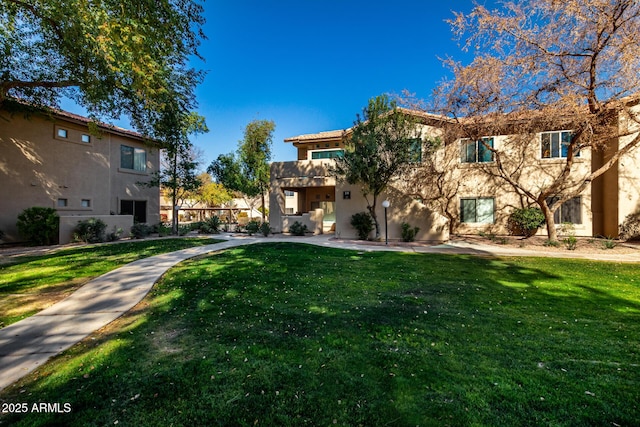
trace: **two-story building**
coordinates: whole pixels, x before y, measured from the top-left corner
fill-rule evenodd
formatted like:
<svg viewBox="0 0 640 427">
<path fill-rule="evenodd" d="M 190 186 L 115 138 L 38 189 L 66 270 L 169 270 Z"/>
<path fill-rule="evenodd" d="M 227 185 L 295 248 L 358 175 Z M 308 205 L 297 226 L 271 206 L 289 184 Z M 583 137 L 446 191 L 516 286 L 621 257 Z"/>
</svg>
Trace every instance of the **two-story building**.
<svg viewBox="0 0 640 427">
<path fill-rule="evenodd" d="M 26 208 L 37 206 L 55 208 L 60 216 L 60 243 L 69 242 L 78 221 L 92 217 L 101 219 L 107 223 L 109 232 L 113 227 L 122 228 L 126 237 L 134 221 L 152 224 L 159 222 L 159 188 L 145 185 L 159 168 L 160 149 L 140 134 L 114 126 L 93 123 L 87 118 L 61 111 L 48 113 L 40 111 L 9 111 L 0 109 L 0 197 L 2 204 L 0 211 L 0 228 L 4 233 L 4 241 L 20 241 L 16 223 L 18 215 Z"/>
<path fill-rule="evenodd" d="M 421 174 L 421 164 L 416 165 L 411 174 L 395 180 L 378 200 L 388 200 L 388 234 L 390 239 L 400 239 L 402 222 L 421 228 L 416 240 L 447 241 L 450 233 L 475 234 L 482 232 L 508 234 L 507 218 L 514 209 L 531 203 L 504 180 L 490 172 L 496 167 L 494 154 L 488 147 L 503 153 L 504 157 L 522 161 L 513 169 L 519 180 L 532 189 L 541 188 L 556 176 L 565 163 L 567 155 L 567 141 L 572 129 L 552 129 L 527 134 L 527 140 L 516 143 L 521 135 L 486 135 L 478 141 L 447 136 L 445 129 L 450 121 L 446 118 L 421 112 L 407 112 L 420 118 L 419 131 L 422 141 L 440 137 L 443 142 L 432 158 L 437 174 Z M 359 186 L 338 181 L 331 173 L 334 158 L 341 155 L 350 129 L 297 136 L 286 139 L 285 143 L 292 143 L 298 150 L 298 161 L 272 163 L 271 169 L 270 222 L 275 231 L 285 231 L 295 221 L 304 223 L 315 233 L 335 231 L 337 237 L 355 238 L 356 232 L 349 223 L 353 213 L 366 211 L 367 204 Z M 617 236 L 620 225 L 628 214 L 640 211 L 640 148 L 636 148 L 623 156 L 610 170 L 590 183 L 578 196 L 562 204 L 555 212 L 555 224 L 571 223 L 576 236 Z M 635 137 L 633 133 L 609 142 L 603 151 L 582 150 L 573 160 L 572 177 L 577 181 L 602 165 L 612 153 L 628 144 Z M 285 194 L 292 192 L 298 195 L 298 210 L 293 213 L 284 211 Z M 383 234 L 384 207 L 376 206 Z M 546 234 L 546 230 L 540 229 L 539 234 Z"/>
</svg>

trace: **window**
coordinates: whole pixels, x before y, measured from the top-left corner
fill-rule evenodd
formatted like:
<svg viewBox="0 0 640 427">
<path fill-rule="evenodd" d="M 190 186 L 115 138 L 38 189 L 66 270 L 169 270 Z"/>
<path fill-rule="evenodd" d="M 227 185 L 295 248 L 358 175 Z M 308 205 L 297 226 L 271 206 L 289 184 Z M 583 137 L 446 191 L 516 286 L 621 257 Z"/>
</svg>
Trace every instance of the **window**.
<svg viewBox="0 0 640 427">
<path fill-rule="evenodd" d="M 342 157 L 344 154 L 344 150 L 325 150 L 323 151 L 315 151 L 311 152 L 312 159 L 331 159 L 339 157 Z"/>
<path fill-rule="evenodd" d="M 581 197 L 577 196 L 567 201 L 560 205 L 554 213 L 554 222 L 557 224 L 567 223 L 582 224 L 581 211 Z M 556 197 L 546 199 L 549 207 L 559 199 Z"/>
<path fill-rule="evenodd" d="M 146 152 L 144 149 L 131 147 L 123 145 L 121 145 L 121 163 L 120 167 L 123 169 L 129 169 L 142 172 L 146 171 Z"/>
<path fill-rule="evenodd" d="M 285 215 L 293 215 L 294 213 L 294 208 L 285 208 Z"/>
<path fill-rule="evenodd" d="M 295 192 L 294 191 L 286 190 L 284 192 L 286 197 L 293 197 L 295 196 Z"/>
<path fill-rule="evenodd" d="M 81 137 L 81 141 L 84 143 L 89 143 L 91 142 L 91 138 L 90 135 L 86 134 L 82 134 Z"/>
<path fill-rule="evenodd" d="M 139 223 L 146 223 L 147 219 L 146 210 L 146 201 L 120 200 L 120 215 L 132 215 L 134 218 L 134 222 Z"/>
<path fill-rule="evenodd" d="M 494 161 L 493 154 L 491 150 L 494 146 L 494 138 L 485 137 L 477 141 L 472 141 L 468 139 L 463 139 L 461 142 L 461 163 L 481 163 Z"/>
<path fill-rule="evenodd" d="M 572 135 L 570 131 L 557 131 L 555 132 L 545 132 L 541 134 L 541 158 L 567 158 L 568 150 Z M 580 157 L 580 152 L 576 153 L 576 157 Z"/>
<path fill-rule="evenodd" d="M 87 199 L 82 199 L 81 202 L 81 207 L 86 208 L 90 208 L 91 206 L 91 200 Z"/>
<path fill-rule="evenodd" d="M 468 198 L 466 199 L 461 199 L 460 204 L 460 214 L 461 222 L 466 223 L 483 223 L 487 224 L 494 223 L 494 198 Z"/>
<path fill-rule="evenodd" d="M 409 161 L 412 163 L 420 163 L 422 160 L 422 141 L 420 138 L 416 138 L 412 140 L 410 148 L 410 157 Z"/>
<path fill-rule="evenodd" d="M 57 207 L 67 207 L 68 205 L 68 199 L 64 198 L 59 198 L 57 201 Z"/>
<path fill-rule="evenodd" d="M 57 136 L 61 138 L 67 138 L 68 134 L 66 129 L 58 128 L 57 131 Z"/>
</svg>

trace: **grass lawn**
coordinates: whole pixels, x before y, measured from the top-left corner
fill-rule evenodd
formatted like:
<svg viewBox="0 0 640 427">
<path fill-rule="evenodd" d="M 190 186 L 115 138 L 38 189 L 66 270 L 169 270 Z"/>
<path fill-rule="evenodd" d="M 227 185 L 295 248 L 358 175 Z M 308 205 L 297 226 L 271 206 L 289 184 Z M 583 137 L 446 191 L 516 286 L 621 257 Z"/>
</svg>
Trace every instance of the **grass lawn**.
<svg viewBox="0 0 640 427">
<path fill-rule="evenodd" d="M 3 415 L 2 425 L 137 426 L 250 426 L 327 425 L 372 426 L 517 426 L 526 425 L 587 426 L 639 425 L 640 416 L 640 279 L 638 265 L 544 258 L 488 258 L 407 253 L 367 253 L 284 243 L 248 245 L 183 263 L 169 272 L 140 305 L 95 336 L 74 347 L 0 395 L 0 403 L 70 403 L 71 413 Z"/>
<path fill-rule="evenodd" d="M 90 280 L 107 272 L 138 259 L 172 251 L 219 242 L 220 240 L 205 238 L 187 238 L 183 239 L 158 239 L 76 247 L 65 249 L 46 255 L 15 257 L 0 265 L 0 329 L 34 314 L 62 299 Z"/>
</svg>

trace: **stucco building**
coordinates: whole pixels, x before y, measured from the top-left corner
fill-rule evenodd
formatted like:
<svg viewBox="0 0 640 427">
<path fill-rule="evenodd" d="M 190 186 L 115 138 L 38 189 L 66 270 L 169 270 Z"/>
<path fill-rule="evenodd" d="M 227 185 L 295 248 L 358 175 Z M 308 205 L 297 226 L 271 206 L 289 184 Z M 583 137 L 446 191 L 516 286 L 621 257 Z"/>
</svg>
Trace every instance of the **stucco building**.
<svg viewBox="0 0 640 427">
<path fill-rule="evenodd" d="M 482 138 L 485 143 L 446 136 L 447 118 L 418 112 L 409 112 L 420 117 L 417 133 L 425 150 L 425 141 L 439 138 L 443 141 L 432 157 L 437 174 L 423 174 L 423 165 L 417 163 L 410 174 L 394 181 L 378 201 L 388 200 L 388 234 L 390 239 L 400 239 L 402 222 L 421 228 L 416 240 L 446 241 L 450 234 L 477 234 L 481 232 L 508 234 L 507 219 L 512 210 L 527 205 L 527 200 L 503 180 L 491 173 L 495 160 L 487 145 L 504 153 L 505 158 L 519 159 L 518 178 L 534 189 L 546 185 L 565 163 L 567 138 L 572 129 L 556 129 L 539 131 L 527 135 L 527 140 L 517 144 L 515 136 L 507 134 L 487 135 Z M 297 148 L 298 160 L 289 162 L 274 162 L 271 167 L 270 222 L 274 230 L 286 232 L 294 221 L 305 223 L 314 233 L 333 232 L 339 237 L 356 238 L 356 232 L 349 223 L 353 213 L 366 211 L 367 204 L 359 186 L 337 181 L 330 171 L 332 165 L 344 149 L 344 139 L 351 133 L 349 129 L 296 136 L 285 140 Z M 562 204 L 555 213 L 555 224 L 571 223 L 576 236 L 617 236 L 620 225 L 628 214 L 640 211 L 640 149 L 636 148 L 623 156 L 608 172 L 593 181 L 576 197 Z M 600 166 L 617 150 L 632 141 L 636 134 L 611 140 L 604 151 L 583 150 L 575 157 L 571 178 L 578 180 Z M 284 210 L 285 194 L 291 192 L 298 194 L 298 210 L 293 214 Z M 384 236 L 384 209 L 377 205 L 377 213 Z M 538 234 L 547 234 L 543 227 Z"/>
<path fill-rule="evenodd" d="M 0 110 L 0 197 L 2 201 L 0 212 L 0 228 L 5 234 L 4 241 L 20 241 L 16 226 L 17 216 L 26 208 L 37 206 L 55 208 L 60 216 L 60 244 L 71 241 L 73 230 L 80 220 L 92 217 L 101 219 L 108 224 L 108 232 L 114 227 L 122 228 L 127 236 L 134 221 L 152 224 L 159 222 L 159 188 L 145 186 L 159 167 L 159 148 L 137 133 L 109 125 L 93 124 L 86 118 L 65 112 L 43 113 Z"/>
</svg>

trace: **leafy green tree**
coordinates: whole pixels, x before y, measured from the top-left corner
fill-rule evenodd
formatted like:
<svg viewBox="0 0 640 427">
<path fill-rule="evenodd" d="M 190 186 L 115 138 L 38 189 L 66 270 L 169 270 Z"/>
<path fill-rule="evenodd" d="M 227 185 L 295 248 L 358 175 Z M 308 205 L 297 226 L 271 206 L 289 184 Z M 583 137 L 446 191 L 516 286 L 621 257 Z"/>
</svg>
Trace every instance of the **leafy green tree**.
<svg viewBox="0 0 640 427">
<path fill-rule="evenodd" d="M 198 178 L 201 182 L 201 186 L 191 193 L 190 192 L 189 197 L 205 204 L 211 207 L 219 206 L 233 199 L 233 194 L 221 184 L 213 181 L 211 176 L 205 172 L 198 175 Z"/>
<path fill-rule="evenodd" d="M 228 189 L 242 193 L 250 197 L 261 196 L 262 218 L 264 223 L 266 210 L 265 201 L 265 195 L 269 189 L 271 149 L 272 139 L 275 128 L 275 122 L 266 120 L 254 120 L 246 126 L 243 140 L 239 142 L 237 153 L 221 155 L 209 166 L 208 171 L 216 181 Z"/>
<path fill-rule="evenodd" d="M 395 102 L 386 95 L 380 95 L 370 100 L 362 115 L 358 115 L 351 134 L 346 136 L 344 157 L 337 158 L 333 172 L 339 179 L 343 179 L 350 184 L 359 184 L 367 203 L 367 210 L 375 222 L 376 239 L 380 237 L 380 228 L 376 212 L 377 201 L 380 194 L 386 190 L 390 182 L 420 160 L 421 150 L 421 143 L 417 119 L 406 111 L 398 108 Z"/>
<path fill-rule="evenodd" d="M 203 185 L 197 174 L 197 170 L 199 162 L 195 149 L 189 139 L 189 135 L 209 132 L 203 117 L 195 113 L 191 113 L 187 115 L 176 115 L 174 125 L 182 131 L 177 137 L 170 139 L 162 156 L 163 160 L 161 169 L 155 176 L 148 185 L 153 186 L 158 186 L 168 192 L 174 209 L 172 224 L 173 233 L 178 234 L 178 218 L 175 212 L 175 208 L 188 195 Z"/>
<path fill-rule="evenodd" d="M 88 110 L 90 117 L 116 119 L 125 115 L 138 131 L 153 138 L 162 139 L 167 129 L 157 128 L 163 116 L 174 114 L 173 109 L 188 111 L 194 107 L 194 86 L 202 80 L 203 73 L 189 66 L 189 59 L 197 55 L 200 42 L 204 37 L 201 28 L 204 22 L 202 5 L 196 0 L 132 0 L 110 1 L 40 0 L 2 0 L 0 7 L 0 105 L 10 98 L 17 98 L 39 107 L 57 107 L 61 96 L 70 97 Z"/>
</svg>

